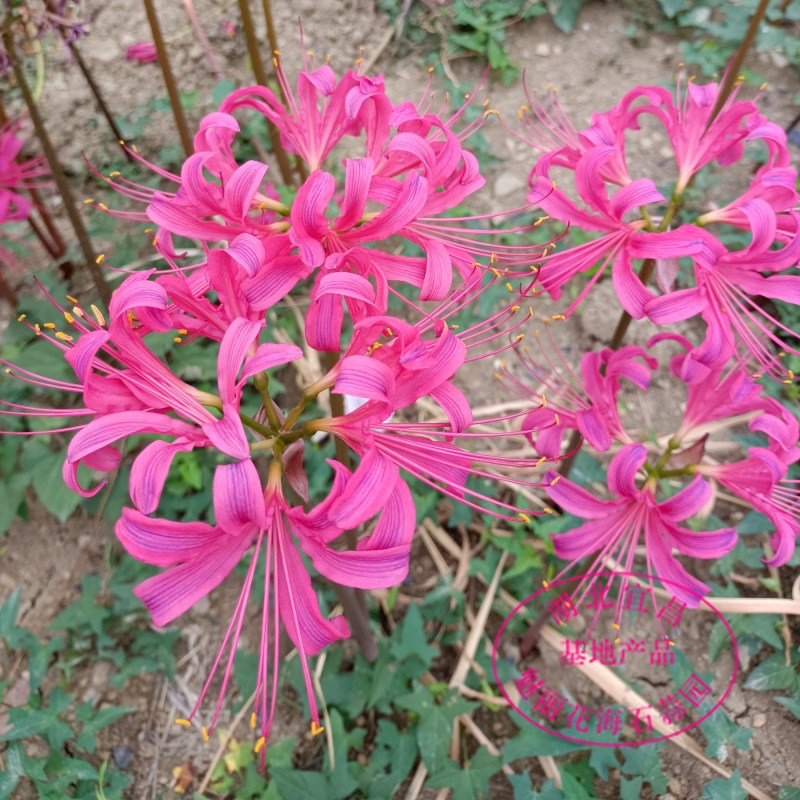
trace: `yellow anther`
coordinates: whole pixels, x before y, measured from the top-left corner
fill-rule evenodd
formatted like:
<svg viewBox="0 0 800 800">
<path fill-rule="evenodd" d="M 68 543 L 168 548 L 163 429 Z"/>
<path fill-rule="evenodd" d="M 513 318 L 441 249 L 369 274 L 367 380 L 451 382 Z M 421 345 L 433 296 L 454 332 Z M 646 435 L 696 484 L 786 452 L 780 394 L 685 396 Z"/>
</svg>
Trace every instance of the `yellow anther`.
<svg viewBox="0 0 800 800">
<path fill-rule="evenodd" d="M 501 273 L 495 268 L 494 267 L 490 267 L 490 269 L 497 278 L 499 278 L 501 277 Z"/>
<path fill-rule="evenodd" d="M 70 336 L 69 335 L 59 331 L 55 332 L 55 337 L 60 340 L 71 342 L 75 340 Z"/>
<path fill-rule="evenodd" d="M 427 70 L 429 74 L 432 74 L 434 71 L 434 67 L 430 66 Z"/>
<path fill-rule="evenodd" d="M 122 139 L 118 140 L 118 142 L 119 145 L 124 147 L 125 145 L 125 141 Z"/>
<path fill-rule="evenodd" d="M 547 401 L 546 394 L 542 392 L 541 399 L 541 407 L 546 409 L 547 405 Z"/>
<path fill-rule="evenodd" d="M 315 51 L 308 50 L 307 52 L 306 50 L 306 55 L 313 58 L 316 54 Z"/>
<path fill-rule="evenodd" d="M 103 315 L 99 309 L 96 305 L 92 304 L 90 307 L 95 319 L 100 326 L 103 327 L 106 325 L 106 321 Z"/>
<path fill-rule="evenodd" d="M 73 304 L 77 304 L 78 303 L 78 299 L 70 295 L 66 295 L 66 299 L 73 303 Z"/>
<path fill-rule="evenodd" d="M 173 340 L 174 343 L 179 344 L 182 342 L 182 338 L 180 337 L 174 337 Z"/>
<path fill-rule="evenodd" d="M 138 155 L 138 149 L 136 145 L 137 144 L 133 144 L 130 149 L 131 149 L 133 153 L 137 153 Z"/>
<path fill-rule="evenodd" d="M 151 228 L 148 228 L 144 229 L 144 232 L 148 234 L 152 234 L 153 233 L 153 229 Z"/>
<path fill-rule="evenodd" d="M 752 375 L 752 378 L 757 380 L 763 377 L 763 373 L 756 373 Z"/>
<path fill-rule="evenodd" d="M 158 244 L 159 238 L 158 236 L 157 236 L 153 238 L 152 242 L 153 246 L 156 246 Z"/>
<path fill-rule="evenodd" d="M 520 310 L 520 306 L 518 305 L 513 305 L 512 307 L 511 305 L 510 311 L 513 313 L 515 313 Z"/>
<path fill-rule="evenodd" d="M 510 282 L 506 282 L 505 286 L 508 292 L 514 292 L 514 289 L 511 283 Z"/>
<path fill-rule="evenodd" d="M 614 642 L 615 644 L 620 642 L 621 641 L 620 637 L 616 637 L 614 640 Z"/>
<path fill-rule="evenodd" d="M 68 324 L 74 324 L 74 317 L 70 313 L 65 311 L 64 314 L 65 319 Z"/>
<path fill-rule="evenodd" d="M 767 87 L 767 82 L 763 82 L 759 87 L 760 91 L 764 91 Z"/>
<path fill-rule="evenodd" d="M 53 323 L 44 323 L 43 327 L 47 328 L 48 329 L 55 329 L 56 327 L 57 326 Z"/>
<path fill-rule="evenodd" d="M 555 180 L 552 180 L 551 183 L 551 187 L 554 191 L 557 188 Z"/>
<path fill-rule="evenodd" d="M 72 312 L 76 317 L 83 318 L 85 317 L 85 312 L 80 308 L 76 306 L 75 305 Z"/>
<path fill-rule="evenodd" d="M 83 202 L 88 205 L 95 203 L 93 202 L 95 201 L 91 198 L 85 198 Z"/>
<path fill-rule="evenodd" d="M 518 515 L 520 520 L 524 523 L 526 524 L 530 524 L 531 520 L 529 516 L 525 514 L 520 512 Z"/>
<path fill-rule="evenodd" d="M 252 712 L 250 718 L 250 722 L 249 722 L 251 729 L 255 729 L 257 722 L 257 717 L 255 713 L 256 712 Z"/>
<path fill-rule="evenodd" d="M 616 630 L 619 630 L 620 628 L 619 624 L 615 623 L 612 623 L 612 628 Z"/>
<path fill-rule="evenodd" d="M 311 725 L 311 735 L 316 736 L 324 732 L 325 728 L 319 724 L 316 720 L 312 720 Z"/>
<path fill-rule="evenodd" d="M 18 316 L 17 320 L 18 322 L 22 322 L 26 319 L 27 315 L 26 314 L 22 314 Z"/>
<path fill-rule="evenodd" d="M 188 719 L 179 718 L 174 721 L 176 725 L 179 725 L 185 727 L 191 727 L 191 723 Z"/>
<path fill-rule="evenodd" d="M 127 314 L 127 320 L 132 324 L 136 321 L 136 317 L 134 312 L 133 310 L 129 310 Z"/>
<path fill-rule="evenodd" d="M 188 330 L 186 329 L 179 329 L 178 332 L 178 334 L 182 335 L 186 335 L 188 334 Z"/>
<path fill-rule="evenodd" d="M 549 216 L 542 216 L 535 221 L 534 226 L 535 227 L 537 227 L 542 224 L 546 221 L 549 220 Z"/>
<path fill-rule="evenodd" d="M 4 370 L 5 374 L 10 375 L 12 375 L 13 374 L 11 369 L 9 368 L 5 368 Z"/>
<path fill-rule="evenodd" d="M 787 379 L 786 379 L 782 381 L 782 384 L 786 385 L 790 385 L 792 382 L 791 380 Z"/>
<path fill-rule="evenodd" d="M 34 326 L 35 333 L 38 335 L 42 334 L 41 333 L 41 331 L 40 327 L 38 323 L 37 322 Z"/>
<path fill-rule="evenodd" d="M 108 211 L 108 207 L 103 203 L 98 203 L 96 207 L 102 211 Z"/>
<path fill-rule="evenodd" d="M 542 464 L 546 462 L 547 458 L 546 456 L 542 456 L 535 462 L 535 466 L 538 467 L 542 465 Z"/>
<path fill-rule="evenodd" d="M 675 644 L 672 640 L 668 640 L 668 645 L 672 647 L 676 645 Z"/>
<path fill-rule="evenodd" d="M 560 314 L 556 314 L 551 317 L 552 321 L 565 321 L 566 319 L 565 315 Z"/>
<path fill-rule="evenodd" d="M 266 737 L 262 736 L 256 742 L 254 746 L 254 753 L 258 754 L 264 746 L 266 741 Z"/>
<path fill-rule="evenodd" d="M 281 51 L 277 49 L 274 49 L 273 52 L 274 56 L 280 57 L 281 55 Z"/>
<path fill-rule="evenodd" d="M 111 178 L 115 178 L 120 176 L 122 174 L 118 171 L 114 171 L 109 174 L 110 179 Z"/>
<path fill-rule="evenodd" d="M 549 588 L 549 582 L 545 580 L 542 580 L 542 584 L 544 588 Z"/>
<path fill-rule="evenodd" d="M 557 475 L 550 483 L 550 485 L 551 487 L 555 485 L 561 478 L 562 477 L 561 475 Z"/>
<path fill-rule="evenodd" d="M 204 741 L 204 742 L 208 742 L 209 740 L 209 733 L 206 727 L 202 725 L 201 730 L 201 734 Z"/>
<path fill-rule="evenodd" d="M 483 112 L 483 116 L 487 117 L 491 115 L 499 116 L 499 111 L 496 109 L 491 108 L 493 109 L 487 109 Z"/>
<path fill-rule="evenodd" d="M 560 418 L 558 413 L 554 413 L 554 421 L 556 425 L 560 425 Z"/>
<path fill-rule="evenodd" d="M 525 334 L 523 333 L 521 333 L 516 336 L 515 341 L 517 342 L 521 341 L 524 338 Z"/>
<path fill-rule="evenodd" d="M 786 353 L 785 351 L 781 351 L 778 353 L 778 357 L 782 359 L 786 357 Z"/>
<path fill-rule="evenodd" d="M 543 509 L 543 513 L 547 514 L 551 514 L 553 513 L 553 509 L 548 507 L 546 507 Z"/>
<path fill-rule="evenodd" d="M 499 381 L 502 381 L 503 379 L 500 373 L 495 373 L 495 379 Z"/>
<path fill-rule="evenodd" d="M 359 65 L 363 63 L 365 59 L 362 57 L 361 57 L 357 59 L 353 62 L 357 65 Z"/>
<path fill-rule="evenodd" d="M 787 369 L 787 374 L 788 378 L 793 379 L 794 379 L 795 375 L 794 371 L 790 369 L 788 371 Z"/>
</svg>

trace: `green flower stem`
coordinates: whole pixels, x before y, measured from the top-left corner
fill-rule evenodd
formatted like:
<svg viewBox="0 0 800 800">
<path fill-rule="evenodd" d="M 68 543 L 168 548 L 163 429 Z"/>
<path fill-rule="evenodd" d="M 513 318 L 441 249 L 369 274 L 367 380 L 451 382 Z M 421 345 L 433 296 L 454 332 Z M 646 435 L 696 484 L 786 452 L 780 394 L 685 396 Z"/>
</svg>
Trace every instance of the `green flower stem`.
<svg viewBox="0 0 800 800">
<path fill-rule="evenodd" d="M 280 430 L 281 424 L 269 392 L 269 377 L 264 371 L 255 376 L 254 383 L 261 396 L 264 409 L 271 428 L 270 436 Z"/>
</svg>

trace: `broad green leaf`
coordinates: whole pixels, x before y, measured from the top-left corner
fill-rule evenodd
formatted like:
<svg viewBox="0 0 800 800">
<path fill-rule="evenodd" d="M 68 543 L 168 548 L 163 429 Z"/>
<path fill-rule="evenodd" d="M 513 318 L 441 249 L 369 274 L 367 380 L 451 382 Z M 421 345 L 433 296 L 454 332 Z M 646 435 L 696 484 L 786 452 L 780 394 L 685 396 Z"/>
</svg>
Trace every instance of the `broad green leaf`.
<svg viewBox="0 0 800 800">
<path fill-rule="evenodd" d="M 706 784 L 703 789 L 702 794 L 703 800 L 745 800 L 749 795 L 747 791 L 742 788 L 740 772 L 737 769 L 732 772 L 731 777 L 727 779 L 721 778 L 713 780 Z"/>
<path fill-rule="evenodd" d="M 778 653 L 770 657 L 758 665 L 750 674 L 744 684 L 745 688 L 763 691 L 768 690 L 783 690 L 800 688 L 798 678 L 797 668 L 792 665 L 786 666 L 783 655 Z"/>
<path fill-rule="evenodd" d="M 660 758 L 661 745 L 650 744 L 632 748 L 627 748 L 624 755 L 625 759 L 621 769 L 624 774 L 632 776 L 641 776 L 645 782 L 649 783 L 655 795 L 663 794 L 667 789 L 668 779 L 661 769 Z"/>
<path fill-rule="evenodd" d="M 742 750 L 748 750 L 753 731 L 739 726 L 730 719 L 724 709 L 720 708 L 700 724 L 700 728 L 705 736 L 707 741 L 705 753 L 709 756 L 724 763 L 728 756 L 729 750 L 728 741 L 732 744 L 735 749 Z"/>
<path fill-rule="evenodd" d="M 441 788 L 447 787 L 453 789 L 454 797 L 472 800 L 481 800 L 488 797 L 490 778 L 500 769 L 501 763 L 500 757 L 491 755 L 485 747 L 480 747 L 469 760 L 463 769 L 455 762 L 448 758 L 445 764 L 436 773 L 432 773 L 427 782 L 428 787 Z"/>
</svg>

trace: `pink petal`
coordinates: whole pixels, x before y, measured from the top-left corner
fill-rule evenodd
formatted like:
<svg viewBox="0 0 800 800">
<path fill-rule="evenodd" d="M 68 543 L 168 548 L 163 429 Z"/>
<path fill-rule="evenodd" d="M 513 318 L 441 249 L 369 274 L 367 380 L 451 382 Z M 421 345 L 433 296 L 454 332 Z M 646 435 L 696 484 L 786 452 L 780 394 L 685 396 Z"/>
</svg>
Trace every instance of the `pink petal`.
<svg viewBox="0 0 800 800">
<path fill-rule="evenodd" d="M 594 449 L 599 452 L 605 452 L 611 447 L 611 439 L 607 425 L 603 417 L 595 407 L 588 410 L 576 412 L 576 420 L 578 429 Z"/>
<path fill-rule="evenodd" d="M 267 528 L 269 523 L 266 517 L 264 494 L 258 473 L 252 461 L 244 460 L 233 464 L 221 465 L 216 468 L 213 484 L 214 507 L 219 527 L 224 531 L 234 536 L 239 536 L 246 532 L 252 532 L 256 528 Z"/>
<path fill-rule="evenodd" d="M 264 247 L 260 240 L 251 234 L 243 233 L 236 237 L 227 248 L 227 252 L 239 265 L 243 267 L 250 277 L 254 276 L 263 262 L 265 257 Z"/>
<path fill-rule="evenodd" d="M 91 371 L 97 351 L 109 340 L 110 334 L 105 330 L 96 330 L 82 335 L 76 344 L 65 353 L 65 359 L 72 367 L 81 383 L 85 383 L 88 375 Z"/>
<path fill-rule="evenodd" d="M 637 443 L 623 446 L 613 458 L 608 469 L 608 485 L 610 490 L 619 496 L 635 499 L 640 497 L 641 493 L 636 487 L 636 475 L 647 459 L 647 450 L 643 445 Z"/>
<path fill-rule="evenodd" d="M 239 220 L 244 221 L 253 204 L 255 196 L 268 169 L 266 164 L 250 160 L 239 166 L 229 179 L 224 191 L 227 208 L 233 218 Z"/>
<path fill-rule="evenodd" d="M 310 556 L 315 567 L 322 575 L 339 584 L 364 589 L 388 588 L 401 582 L 407 577 L 409 560 L 409 546 L 400 546 L 378 550 L 336 551 L 312 539 L 301 539 L 301 546 L 305 553 Z"/>
<path fill-rule="evenodd" d="M 372 158 L 362 158 L 358 159 L 344 159 L 345 171 L 345 188 L 341 213 L 335 224 L 336 231 L 347 231 L 360 222 L 364 214 L 368 197 L 369 188 L 374 170 L 374 162 Z"/>
<path fill-rule="evenodd" d="M 334 391 L 339 394 L 345 394 L 364 399 L 388 402 L 394 391 L 395 384 L 394 373 L 389 367 L 376 359 L 361 355 L 354 355 L 343 358 L 341 362 Z"/>
<path fill-rule="evenodd" d="M 130 496 L 134 504 L 142 513 L 147 514 L 154 512 L 158 506 L 163 488 L 174 456 L 180 452 L 190 452 L 197 442 L 180 438 L 174 442 L 155 441 L 146 446 L 136 458 L 132 466 L 129 485 Z"/>
<path fill-rule="evenodd" d="M 601 519 L 608 518 L 620 505 L 615 501 L 601 501 L 581 487 L 564 477 L 559 477 L 555 471 L 550 470 L 545 477 L 547 482 L 557 481 L 546 487 L 547 494 L 563 509 L 569 513 L 583 519 Z"/>
<path fill-rule="evenodd" d="M 132 592 L 144 602 L 150 612 L 154 625 L 158 627 L 164 626 L 186 611 L 220 584 L 234 568 L 250 545 L 250 536 L 237 537 L 227 536 L 215 548 L 209 548 L 196 558 L 174 567 L 139 584 Z"/>
<path fill-rule="evenodd" d="M 234 404 L 225 404 L 222 409 L 223 415 L 221 419 L 217 419 L 202 424 L 201 428 L 212 444 L 224 453 L 235 459 L 247 459 L 250 455 L 249 442 L 238 412 L 238 407 Z"/>
<path fill-rule="evenodd" d="M 658 505 L 658 514 L 674 522 L 685 520 L 697 513 L 707 504 L 711 497 L 712 493 L 711 487 L 701 476 L 697 475 L 692 482 L 678 493 Z"/>
<path fill-rule="evenodd" d="M 465 431 L 472 423 L 473 419 L 469 402 L 462 392 L 451 383 L 447 382 L 442 384 L 430 392 L 430 396 L 442 407 L 450 423 L 451 430 L 457 432 Z"/>
<path fill-rule="evenodd" d="M 300 188 L 292 205 L 291 215 L 292 229 L 290 233 L 292 240 L 300 249 L 300 254 L 303 262 L 310 267 L 319 267 L 323 262 L 326 254 L 320 241 L 329 233 L 325 212 L 335 190 L 335 182 L 333 176 L 317 169 Z"/>
<path fill-rule="evenodd" d="M 703 293 L 699 288 L 691 288 L 674 291 L 664 296 L 651 299 L 644 308 L 644 313 L 654 324 L 670 324 L 688 319 L 701 313 L 707 302 Z"/>
<path fill-rule="evenodd" d="M 645 178 L 635 180 L 619 189 L 611 199 L 609 205 L 609 211 L 612 216 L 619 220 L 623 218 L 625 214 L 634 209 L 648 204 L 665 200 L 662 194 L 656 187 L 652 180 Z"/>
<path fill-rule="evenodd" d="M 412 494 L 406 482 L 398 481 L 383 510 L 372 534 L 358 542 L 357 551 L 375 551 L 402 546 L 409 548 L 416 528 L 416 508 Z"/>
<path fill-rule="evenodd" d="M 316 594 L 312 587 L 311 580 L 282 523 L 281 530 L 277 530 L 276 545 L 275 587 L 277 591 L 279 611 L 284 626 L 289 637 L 303 655 L 315 655 L 328 645 L 350 635 L 349 627 L 344 617 L 339 616 L 329 620 L 321 615 Z"/>
<path fill-rule="evenodd" d="M 258 336 L 262 326 L 261 322 L 237 318 L 229 326 L 223 337 L 219 350 L 217 374 L 220 394 L 224 404 L 231 404 L 236 398 L 235 384 L 237 375 L 249 350 Z"/>
<path fill-rule="evenodd" d="M 241 376 L 237 385 L 238 390 L 248 378 L 256 374 L 294 361 L 303 357 L 303 351 L 297 345 L 287 344 L 266 343 L 259 346 L 255 354 L 246 358 Z"/>
<path fill-rule="evenodd" d="M 174 522 L 170 520 L 156 518 L 152 519 L 133 509 L 123 508 L 121 517 L 115 525 L 115 532 L 126 551 L 137 560 L 160 567 L 168 566 L 200 556 L 210 548 L 215 549 L 227 537 L 220 529 L 201 522 Z"/>
<path fill-rule="evenodd" d="M 393 491 L 399 479 L 398 469 L 394 463 L 373 447 L 362 458 L 357 468 L 348 482 L 342 494 L 330 507 L 330 518 L 335 524 L 343 529 L 352 529 L 374 516 L 385 504 Z"/>
<path fill-rule="evenodd" d="M 565 532 L 551 536 L 555 553 L 558 558 L 572 562 L 580 559 L 603 548 L 616 534 L 614 530 L 617 520 L 610 515 L 603 519 L 587 522 L 580 526 Z"/>
<path fill-rule="evenodd" d="M 426 264 L 425 275 L 420 293 L 420 300 L 440 300 L 445 298 L 450 289 L 452 282 L 452 263 L 449 252 L 443 243 L 434 239 L 424 241 L 424 247 L 426 254 Z"/>
</svg>

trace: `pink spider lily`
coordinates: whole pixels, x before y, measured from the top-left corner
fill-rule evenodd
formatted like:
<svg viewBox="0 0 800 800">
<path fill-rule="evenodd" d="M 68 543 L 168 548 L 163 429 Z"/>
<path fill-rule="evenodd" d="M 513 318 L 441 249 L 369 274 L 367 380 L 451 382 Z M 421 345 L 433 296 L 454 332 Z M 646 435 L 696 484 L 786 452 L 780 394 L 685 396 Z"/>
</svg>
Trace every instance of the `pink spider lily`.
<svg viewBox="0 0 800 800">
<path fill-rule="evenodd" d="M 705 246 L 694 257 L 695 287 L 677 290 L 645 301 L 642 307 L 643 314 L 656 324 L 669 324 L 701 314 L 707 325 L 706 340 L 693 356 L 694 363 L 712 371 L 724 364 L 735 354 L 743 365 L 745 360 L 739 354 L 746 349 L 758 365 L 760 371 L 790 382 L 794 378 L 781 363 L 779 353 L 785 350 L 799 356 L 800 351 L 786 342 L 786 337 L 797 340 L 800 336 L 775 318 L 756 301 L 759 296 L 777 298 L 796 304 L 800 303 L 800 276 L 773 274 L 800 255 L 800 238 L 796 237 L 781 250 L 767 250 L 754 254 L 748 250 L 731 253 L 714 237 L 705 231 L 697 231 Z M 703 380 L 704 369 L 695 370 L 696 380 Z M 634 277 L 640 289 L 646 292 L 638 279 Z M 766 270 L 769 274 L 763 276 L 759 270 Z M 783 333 L 782 339 L 776 331 Z"/>
<path fill-rule="evenodd" d="M 565 432 L 577 429 L 595 451 L 606 452 L 614 441 L 628 444 L 631 440 L 619 417 L 618 398 L 621 387 L 620 378 L 625 378 L 645 392 L 648 388 L 652 372 L 659 363 L 638 346 L 626 346 L 617 351 L 607 350 L 585 353 L 581 359 L 580 375 L 576 374 L 553 339 L 550 324 L 544 327 L 549 347 L 542 344 L 540 330 L 536 331 L 536 345 L 539 351 L 538 355 L 532 355 L 529 347 L 516 348 L 515 352 L 528 375 L 521 381 L 504 361 L 498 377 L 521 397 L 529 397 L 540 404 L 523 419 L 522 428 L 536 432 L 528 435 L 537 452 L 549 458 L 560 457 Z M 535 381 L 535 388 L 528 385 L 528 377 Z"/>
<path fill-rule="evenodd" d="M 757 296 L 778 297 L 797 302 L 798 278 L 778 273 L 794 266 L 800 256 L 798 232 L 796 173 L 789 166 L 784 132 L 760 114 L 754 102 L 737 101 L 735 91 L 712 120 L 711 114 L 719 91 L 717 85 L 690 86 L 683 99 L 679 85 L 677 103 L 668 91 L 655 87 L 636 87 L 609 113 L 594 115 L 592 127 L 577 132 L 556 104 L 532 103 L 537 122 L 523 115 L 531 145 L 544 151 L 531 171 L 529 201 L 540 206 L 549 216 L 601 236 L 567 250 L 545 254 L 538 274 L 543 288 L 555 297 L 576 274 L 597 266 L 597 271 L 565 314 L 569 315 L 609 266 L 623 308 L 634 317 L 666 324 L 701 314 L 709 327 L 706 340 L 694 356 L 704 368 L 716 369 L 743 346 L 754 355 L 760 369 L 782 379 L 787 377 L 774 352 L 780 348 L 796 352 L 781 340 L 797 336 L 759 306 Z M 743 194 L 720 208 L 702 212 L 693 223 L 670 230 L 671 221 L 694 174 L 712 162 L 727 166 L 741 160 L 746 142 L 764 145 L 767 157 Z M 639 128 L 644 115 L 660 120 L 673 144 L 678 175 L 669 203 L 649 178 L 630 179 L 625 152 L 625 135 Z M 711 232 L 720 224 L 748 232 L 751 241 L 741 249 L 729 251 Z M 633 263 L 649 259 L 655 262 L 662 296 L 653 295 L 633 270 Z M 694 267 L 694 287 L 674 290 L 680 258 L 690 258 Z M 573 172 L 578 203 L 552 181 L 554 167 Z"/>
<path fill-rule="evenodd" d="M 605 569 L 607 559 L 613 559 L 620 571 L 632 572 L 636 546 L 642 541 L 646 550 L 647 573 L 664 579 L 664 586 L 671 594 L 691 607 L 697 607 L 700 598 L 709 591 L 709 587 L 689 574 L 673 554 L 673 549 L 684 555 L 701 558 L 718 558 L 735 547 L 737 536 L 734 528 L 697 532 L 680 527 L 679 523 L 699 512 L 711 499 L 711 486 L 698 474 L 691 483 L 672 497 L 660 502 L 656 501 L 654 479 L 647 479 L 642 487 L 637 486 L 637 475 L 647 461 L 647 450 L 642 444 L 624 445 L 613 458 L 608 471 L 608 487 L 616 499 L 599 500 L 578 485 L 552 472 L 547 476 L 552 482 L 546 490 L 552 499 L 567 512 L 588 521 L 576 528 L 552 537 L 556 556 L 570 562 L 558 577 L 566 573 L 586 557 L 594 554 L 594 559 L 585 572 L 592 573 Z M 620 623 L 622 590 L 615 613 L 615 622 Z"/>
<path fill-rule="evenodd" d="M 278 697 L 279 643 L 281 625 L 297 648 L 309 701 L 313 735 L 322 731 L 308 660 L 326 646 L 350 634 L 344 617 L 329 619 L 322 616 L 311 579 L 300 558 L 298 547 L 307 554 L 320 574 L 340 584 L 366 589 L 385 588 L 401 582 L 408 572 L 408 555 L 415 524 L 414 504 L 409 491 L 401 481 L 388 489 L 385 503 L 372 533 L 361 539 L 355 551 L 341 551 L 329 546 L 343 531 L 329 520 L 328 510 L 345 501 L 350 507 L 349 516 L 360 524 L 375 515 L 361 503 L 369 498 L 369 487 L 363 484 L 353 491 L 350 473 L 338 463 L 331 492 L 324 502 L 309 512 L 289 506 L 282 493 L 280 461 L 272 461 L 266 488 L 262 487 L 256 468 L 250 460 L 218 467 L 214 479 L 214 502 L 217 519 L 216 527 L 202 523 L 180 523 L 150 518 L 126 508 L 115 530 L 122 544 L 136 559 L 168 569 L 143 583 L 134 590 L 148 608 L 157 627 L 168 624 L 219 585 L 252 547 L 251 559 L 238 602 L 213 667 L 187 720 L 178 721 L 189 725 L 199 711 L 228 649 L 220 691 L 211 719 L 201 730 L 206 739 L 216 726 L 230 680 L 234 658 L 258 561 L 263 558 L 265 566 L 264 599 L 255 706 L 250 725 L 261 733 L 255 749 L 259 753 L 271 731 Z"/>
<path fill-rule="evenodd" d="M 489 217 L 441 219 L 442 215 L 485 184 L 475 158 L 462 144 L 483 118 L 455 130 L 464 108 L 447 120 L 431 112 L 427 89 L 420 104 L 402 103 L 394 107 L 385 94 L 381 78 L 371 79 L 351 71 L 338 82 L 328 65 L 318 70 L 301 72 L 296 99 L 285 84 L 288 108 L 283 106 L 269 89 L 254 86 L 233 93 L 216 112 L 204 118 L 194 142 L 195 150 L 177 176 L 146 164 L 177 186 L 175 192 L 153 191 L 115 175 L 101 178 L 130 199 L 147 205 L 146 212 L 109 212 L 131 219 L 146 219 L 159 227 L 155 239 L 174 276 L 195 267 L 180 267 L 174 236 L 200 240 L 207 251 L 212 244 L 227 243 L 229 251 L 246 236 L 249 240 L 243 292 L 251 310 L 263 311 L 316 269 L 312 298 L 323 297 L 322 305 L 348 304 L 354 314 L 352 299 L 368 303 L 363 313 L 386 313 L 388 293 L 400 294 L 389 285 L 396 281 L 418 287 L 421 300 L 442 300 L 451 289 L 454 269 L 464 279 L 479 257 L 492 263 L 529 264 L 534 256 L 530 246 L 495 243 L 496 230 L 463 226 Z M 289 207 L 281 203 L 267 179 L 267 165 L 256 161 L 238 164 L 232 149 L 240 127 L 231 113 L 240 107 L 254 110 L 278 126 L 289 149 L 305 157 L 312 172 Z M 364 151 L 344 160 L 343 182 L 323 168 L 323 160 L 344 136 L 361 143 Z M 333 298 L 329 280 L 323 292 L 320 285 L 331 272 L 350 272 L 374 284 L 373 289 L 360 288 L 356 299 L 346 292 Z M 196 295 L 208 286 L 208 262 L 196 265 L 201 275 L 172 281 L 169 290 Z M 315 349 L 338 350 L 338 331 L 310 325 L 307 333 Z M 396 255 L 378 250 L 378 244 L 396 236 L 412 244 L 422 255 Z M 252 245 L 258 239 L 263 251 Z"/>
<path fill-rule="evenodd" d="M 766 516 L 775 525 L 775 530 L 770 543 L 775 554 L 764 562 L 771 566 L 780 566 L 786 563 L 793 555 L 800 530 L 800 493 L 796 480 L 786 480 L 787 465 L 771 450 L 759 447 L 751 447 L 747 459 L 727 464 L 702 464 L 695 467 L 696 472 L 711 479 L 730 491 L 737 497 L 747 501 L 753 508 Z"/>
</svg>

